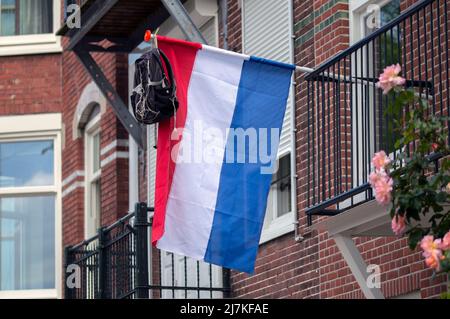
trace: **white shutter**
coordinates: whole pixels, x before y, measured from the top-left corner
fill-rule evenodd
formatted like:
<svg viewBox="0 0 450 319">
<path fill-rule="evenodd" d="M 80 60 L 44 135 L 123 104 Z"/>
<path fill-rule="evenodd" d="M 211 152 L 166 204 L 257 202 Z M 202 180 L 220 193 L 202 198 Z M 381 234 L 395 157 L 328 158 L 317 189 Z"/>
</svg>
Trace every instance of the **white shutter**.
<svg viewBox="0 0 450 319">
<path fill-rule="evenodd" d="M 149 162 L 148 173 L 149 193 L 149 197 L 148 203 L 150 207 L 154 207 L 155 191 L 155 187 L 156 165 L 156 159 L 157 151 L 154 146 L 156 145 L 155 132 L 155 125 L 150 125 L 148 128 L 148 149 L 149 159 L 148 164 Z"/>
<path fill-rule="evenodd" d="M 257 56 L 282 62 L 288 63 L 292 63 L 292 50 L 290 34 L 291 30 L 290 5 L 290 0 L 243 0 L 243 50 L 245 54 Z M 291 109 L 292 89 L 287 105 L 280 142 L 278 155 L 284 154 L 290 150 L 291 142 Z"/>
<path fill-rule="evenodd" d="M 216 46 L 217 48 L 217 36 L 216 19 L 217 18 L 213 17 L 200 27 L 200 30 L 205 39 L 210 46 Z"/>
</svg>

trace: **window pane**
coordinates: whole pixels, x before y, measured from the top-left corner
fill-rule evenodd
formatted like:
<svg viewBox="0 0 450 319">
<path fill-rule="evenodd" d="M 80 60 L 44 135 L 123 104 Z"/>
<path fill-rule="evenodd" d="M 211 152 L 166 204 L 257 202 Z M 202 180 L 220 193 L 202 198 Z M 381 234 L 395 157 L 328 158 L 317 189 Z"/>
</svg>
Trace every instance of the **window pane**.
<svg viewBox="0 0 450 319">
<path fill-rule="evenodd" d="M 55 289 L 55 197 L 51 196 L 41 196 L 39 197 L 28 197 L 0 198 L 0 290 L 48 289 Z"/>
<path fill-rule="evenodd" d="M 268 197 L 266 213 L 264 223 L 264 228 L 270 227 L 270 223 L 275 219 L 284 215 L 291 212 L 291 183 L 290 160 L 290 153 L 278 160 L 278 169 L 276 173 L 272 176 L 272 180 L 270 189 Z"/>
<path fill-rule="evenodd" d="M 0 18 L 0 36 L 22 35 L 37 34 L 53 33 L 53 0 L 17 0 L 18 6 L 16 9 L 16 0 L 2 0 L 0 9 L 1 13 Z"/>
<path fill-rule="evenodd" d="M 391 0 L 389 3 L 382 7 L 381 12 L 381 26 L 383 26 L 393 20 L 400 15 L 400 0 Z"/>
<path fill-rule="evenodd" d="M 100 168 L 100 133 L 97 133 L 97 134 L 93 136 L 93 171 L 94 173 L 98 171 Z"/>
<path fill-rule="evenodd" d="M 20 35 L 35 34 L 49 33 L 53 33 L 53 0 L 20 0 L 19 11 L 19 15 Z"/>
<path fill-rule="evenodd" d="M 290 155 L 288 154 L 279 160 L 279 168 L 276 174 L 278 199 L 277 200 L 277 213 L 278 217 L 285 215 L 291 211 L 291 185 L 290 162 Z"/>
<path fill-rule="evenodd" d="M 54 156 L 53 141 L 49 140 L 43 141 L 9 142 L 4 143 L 0 143 L 0 187 L 44 186 L 47 185 L 53 185 L 54 181 L 53 171 L 54 173 Z"/>
<path fill-rule="evenodd" d="M 88 208 L 87 217 L 85 222 L 87 231 L 86 234 L 86 238 L 89 238 L 97 234 L 98 229 L 101 225 L 101 182 L 102 181 L 98 180 L 91 184 L 88 190 L 90 194 L 87 196 L 90 196 L 89 201 L 90 206 Z"/>
<path fill-rule="evenodd" d="M 366 29 L 366 36 L 372 33 L 378 28 L 376 27 L 381 27 L 385 25 L 399 16 L 401 12 L 400 7 L 400 0 L 393 0 L 389 2 L 389 3 L 382 7 L 377 18 L 378 19 L 377 23 L 373 23 L 373 14 L 367 15 L 365 23 Z"/>
<path fill-rule="evenodd" d="M 15 33 L 15 17 L 16 13 L 15 6 L 15 0 L 2 0 L 0 3 L 0 35 L 3 36 L 7 36 L 14 35 Z"/>
</svg>

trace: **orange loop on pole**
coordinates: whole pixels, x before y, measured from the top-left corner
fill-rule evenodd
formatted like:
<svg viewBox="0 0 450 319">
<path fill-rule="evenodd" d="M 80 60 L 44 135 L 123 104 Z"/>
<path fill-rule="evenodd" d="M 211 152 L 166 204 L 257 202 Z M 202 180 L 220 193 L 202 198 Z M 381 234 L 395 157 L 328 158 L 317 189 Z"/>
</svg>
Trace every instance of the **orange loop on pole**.
<svg viewBox="0 0 450 319">
<path fill-rule="evenodd" d="M 144 41 L 146 42 L 150 42 L 152 38 L 152 34 L 150 30 L 146 30 L 144 37 Z"/>
</svg>

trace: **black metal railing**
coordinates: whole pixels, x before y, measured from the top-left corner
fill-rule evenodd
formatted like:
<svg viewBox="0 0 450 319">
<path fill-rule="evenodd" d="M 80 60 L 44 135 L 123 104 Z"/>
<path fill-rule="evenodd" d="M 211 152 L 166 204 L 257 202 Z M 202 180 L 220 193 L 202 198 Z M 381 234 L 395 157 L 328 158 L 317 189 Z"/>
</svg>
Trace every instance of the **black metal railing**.
<svg viewBox="0 0 450 319">
<path fill-rule="evenodd" d="M 418 2 L 389 23 L 375 31 L 364 39 L 333 57 L 306 76 L 308 97 L 307 132 L 307 172 L 308 176 L 307 203 L 308 223 L 312 224 L 312 215 L 334 215 L 374 198 L 367 179 L 371 169 L 370 161 L 376 151 L 383 149 L 395 157 L 394 142 L 397 134 L 392 128 L 392 120 L 386 114 L 385 110 L 394 97 L 385 95 L 376 86 L 378 76 L 386 66 L 398 63 L 403 67 L 402 76 L 406 78 L 406 86 L 414 89 L 417 94 L 429 100 L 431 112 L 448 116 L 450 108 L 449 61 L 449 5 L 447 0 L 429 0 Z"/>
<path fill-rule="evenodd" d="M 155 298 L 226 298 L 230 297 L 229 280 L 229 271 L 221 268 L 150 248 L 149 230 L 151 226 L 148 216 L 148 212 L 154 210 L 148 208 L 144 202 L 135 205 L 135 211 L 127 215 L 108 227 L 99 228 L 97 235 L 76 245 L 65 247 L 65 299 L 132 299 Z"/>
</svg>

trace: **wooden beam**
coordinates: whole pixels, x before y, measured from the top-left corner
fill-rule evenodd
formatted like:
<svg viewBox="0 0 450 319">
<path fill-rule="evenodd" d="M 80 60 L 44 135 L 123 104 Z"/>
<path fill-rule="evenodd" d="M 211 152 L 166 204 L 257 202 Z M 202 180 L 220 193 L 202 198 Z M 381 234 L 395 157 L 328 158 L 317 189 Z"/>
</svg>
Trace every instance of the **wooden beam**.
<svg viewBox="0 0 450 319">
<path fill-rule="evenodd" d="M 74 51 L 87 71 L 90 75 L 112 107 L 118 118 L 129 134 L 136 142 L 138 146 L 144 149 L 143 131 L 140 125 L 129 111 L 127 106 L 120 97 L 114 88 L 108 80 L 98 65 L 92 57 L 89 52 L 84 51 L 76 47 Z"/>
</svg>

